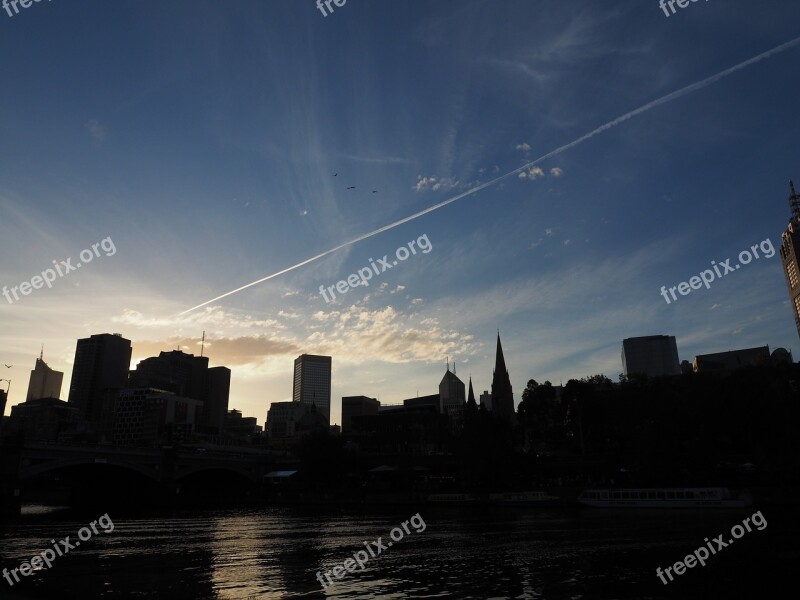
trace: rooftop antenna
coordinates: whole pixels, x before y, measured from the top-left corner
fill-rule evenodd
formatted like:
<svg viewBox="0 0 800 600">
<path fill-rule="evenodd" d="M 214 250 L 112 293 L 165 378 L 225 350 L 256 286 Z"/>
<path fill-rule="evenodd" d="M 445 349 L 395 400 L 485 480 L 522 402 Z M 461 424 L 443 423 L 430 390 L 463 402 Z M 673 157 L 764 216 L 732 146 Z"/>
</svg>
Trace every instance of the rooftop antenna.
<svg viewBox="0 0 800 600">
<path fill-rule="evenodd" d="M 445 358 L 447 358 L 447 370 L 449 373 L 449 356 Z"/>
<path fill-rule="evenodd" d="M 40 357 L 40 361 L 43 361 L 43 343 L 41 347 Z"/>
<path fill-rule="evenodd" d="M 800 196 L 795 189 L 794 182 L 790 179 L 790 190 L 789 203 L 793 218 L 800 218 Z"/>
<path fill-rule="evenodd" d="M 206 331 L 203 331 L 201 345 L 201 357 L 203 357 L 204 350 L 205 332 Z"/>
<path fill-rule="evenodd" d="M 456 363 L 454 359 L 453 372 L 454 376 L 456 373 Z"/>
</svg>

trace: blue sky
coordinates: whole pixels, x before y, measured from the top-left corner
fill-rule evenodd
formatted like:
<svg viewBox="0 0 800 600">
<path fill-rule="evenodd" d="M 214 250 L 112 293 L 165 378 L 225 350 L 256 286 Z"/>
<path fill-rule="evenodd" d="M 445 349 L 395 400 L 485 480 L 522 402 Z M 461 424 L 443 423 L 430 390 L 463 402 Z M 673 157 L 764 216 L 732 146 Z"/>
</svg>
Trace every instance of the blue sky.
<svg viewBox="0 0 800 600">
<path fill-rule="evenodd" d="M 697 2 L 666 18 L 655 1 L 349 1 L 324 18 L 311 0 L 115 2 L 57 0 L 33 5 L 12 18 L 0 11 L 0 252 L 0 285 L 14 286 L 109 236 L 118 250 L 11 304 L 0 298 L 0 358 L 13 382 L 10 405 L 23 401 L 29 372 L 43 342 L 48 364 L 66 372 L 62 398 L 66 398 L 76 338 L 118 331 L 134 342 L 134 362 L 176 347 L 198 354 L 203 329 L 212 363 L 232 368 L 231 406 L 263 421 L 269 402 L 290 399 L 292 360 L 303 351 L 334 356 L 333 419 L 339 421 L 340 396 L 366 394 L 387 403 L 436 391 L 448 355 L 479 392 L 490 387 L 496 329 L 500 329 L 517 400 L 528 379 L 560 381 L 601 372 L 616 380 L 623 337 L 675 334 L 681 357 L 765 344 L 800 350 L 778 256 L 762 258 L 668 306 L 659 293 L 769 237 L 777 248 L 788 218 L 788 179 L 800 179 L 797 145 L 800 44 L 642 113 L 543 162 L 428 214 L 183 316 L 187 309 L 502 176 L 635 109 L 795 39 L 800 13 L 795 0 Z M 414 256 L 328 305 L 317 292 L 424 234 L 434 249 Z"/>
</svg>

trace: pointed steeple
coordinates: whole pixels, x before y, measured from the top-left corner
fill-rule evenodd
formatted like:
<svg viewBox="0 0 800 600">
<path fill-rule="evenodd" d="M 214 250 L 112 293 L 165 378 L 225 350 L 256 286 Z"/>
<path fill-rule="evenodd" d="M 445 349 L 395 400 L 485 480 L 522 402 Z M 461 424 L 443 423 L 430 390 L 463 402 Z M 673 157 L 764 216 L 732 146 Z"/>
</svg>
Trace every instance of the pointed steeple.
<svg viewBox="0 0 800 600">
<path fill-rule="evenodd" d="M 501 417 L 507 419 L 513 419 L 515 411 L 512 388 L 509 375 L 506 366 L 500 338 L 498 330 L 497 341 L 495 369 L 494 368 L 491 392 L 492 396 L 492 412 Z"/>
<path fill-rule="evenodd" d="M 496 361 L 495 368 L 493 374 L 502 376 L 502 375 L 507 373 L 499 332 L 499 330 L 497 335 L 496 356 Z"/>
<path fill-rule="evenodd" d="M 477 409 L 477 405 L 473 389 L 472 381 L 470 375 L 469 382 L 468 394 L 467 407 L 469 409 Z"/>
</svg>

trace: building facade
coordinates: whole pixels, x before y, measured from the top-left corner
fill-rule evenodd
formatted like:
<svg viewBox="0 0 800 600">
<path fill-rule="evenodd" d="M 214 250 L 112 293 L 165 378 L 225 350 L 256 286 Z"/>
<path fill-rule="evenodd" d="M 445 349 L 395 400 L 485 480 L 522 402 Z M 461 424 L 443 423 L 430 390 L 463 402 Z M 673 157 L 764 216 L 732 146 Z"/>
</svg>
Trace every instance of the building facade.
<svg viewBox="0 0 800 600">
<path fill-rule="evenodd" d="M 694 358 L 693 367 L 695 372 L 723 371 L 730 370 L 747 366 L 756 366 L 762 363 L 769 361 L 771 357 L 768 346 L 767 346 L 702 355 L 698 355 Z"/>
<path fill-rule="evenodd" d="M 796 192 L 793 182 L 790 182 L 790 193 L 789 200 L 791 216 L 787 229 L 783 233 L 780 254 L 798 335 L 800 335 L 800 195 Z"/>
<path fill-rule="evenodd" d="M 332 357 L 304 354 L 295 359 L 294 365 L 293 392 L 293 401 L 308 406 L 315 406 L 318 414 L 324 416 L 329 424 L 330 422 L 332 364 Z"/>
<path fill-rule="evenodd" d="M 35 368 L 31 372 L 26 400 L 42 398 L 60 398 L 63 376 L 63 372 L 59 372 L 52 369 L 43 361 L 43 355 L 36 359 Z"/>
<path fill-rule="evenodd" d="M 178 396 L 171 392 L 149 388 L 128 388 L 120 391 L 114 411 L 113 438 L 114 444 L 120 446 L 156 446 L 161 443 L 184 442 L 189 441 L 196 431 L 202 408 L 202 402 L 195 399 Z"/>
<path fill-rule="evenodd" d="M 198 423 L 198 431 L 211 434 L 218 434 L 223 430 L 228 409 L 231 372 L 227 367 L 217 367 L 209 368 L 209 358 L 205 356 L 196 356 L 177 350 L 160 353 L 158 357 L 147 358 L 139 362 L 135 370 L 130 373 L 128 387 L 135 388 L 154 388 L 171 392 L 177 395 L 197 400 L 203 403 L 203 410 Z"/>
<path fill-rule="evenodd" d="M 623 339 L 621 357 L 624 375 L 643 374 L 652 377 L 667 375 L 679 375 L 681 371 L 675 336 L 656 335 Z"/>
<path fill-rule="evenodd" d="M 345 433 L 352 433 L 352 428 L 353 418 L 358 416 L 371 415 L 376 415 L 380 406 L 380 402 L 376 399 L 363 396 L 353 396 L 351 397 L 342 397 L 342 419 L 341 430 Z"/>
<path fill-rule="evenodd" d="M 79 409 L 85 418 L 94 425 L 101 425 L 103 412 L 103 401 L 107 396 L 107 390 L 120 390 L 126 385 L 132 352 L 131 342 L 118 334 L 99 334 L 83 339 L 79 339 L 77 343 L 69 394 L 68 402 Z"/>
</svg>

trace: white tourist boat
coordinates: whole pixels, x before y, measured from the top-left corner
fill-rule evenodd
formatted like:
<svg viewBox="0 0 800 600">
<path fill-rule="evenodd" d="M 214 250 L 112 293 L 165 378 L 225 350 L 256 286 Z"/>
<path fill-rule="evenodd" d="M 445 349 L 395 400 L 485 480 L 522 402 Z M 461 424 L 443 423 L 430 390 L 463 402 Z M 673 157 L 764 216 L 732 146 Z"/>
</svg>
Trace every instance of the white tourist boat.
<svg viewBox="0 0 800 600">
<path fill-rule="evenodd" d="M 592 507 L 613 508 L 740 508 L 752 506 L 752 496 L 748 493 L 734 494 L 726 487 L 709 487 L 707 488 L 625 488 L 619 489 L 601 488 L 584 490 L 577 499 L 579 503 Z"/>
</svg>

